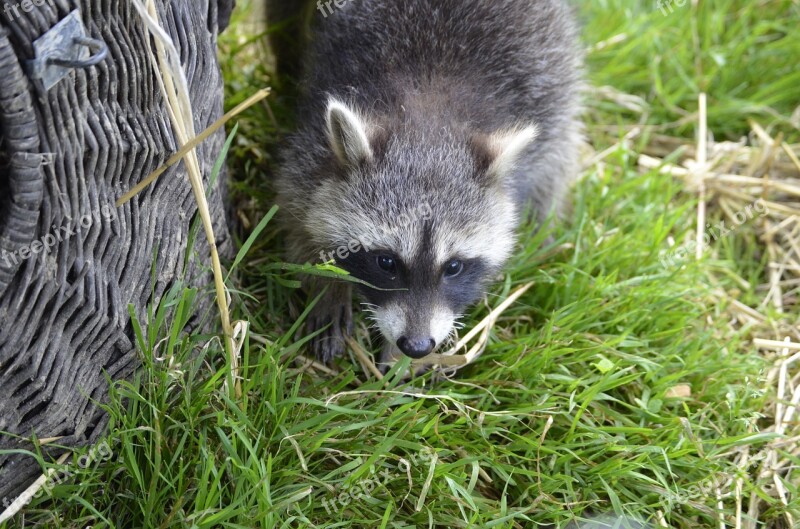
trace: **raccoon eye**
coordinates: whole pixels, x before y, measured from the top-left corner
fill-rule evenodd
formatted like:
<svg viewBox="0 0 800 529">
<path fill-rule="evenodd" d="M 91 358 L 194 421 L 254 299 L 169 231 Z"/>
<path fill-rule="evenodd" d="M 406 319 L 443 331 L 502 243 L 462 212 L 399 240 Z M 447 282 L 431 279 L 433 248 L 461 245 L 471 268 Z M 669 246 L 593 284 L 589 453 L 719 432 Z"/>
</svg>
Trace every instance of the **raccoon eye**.
<svg viewBox="0 0 800 529">
<path fill-rule="evenodd" d="M 459 260 L 452 260 L 445 266 L 444 273 L 445 277 L 451 278 L 459 275 L 463 271 L 464 267 L 464 263 Z"/>
<path fill-rule="evenodd" d="M 377 257 L 376 260 L 377 263 L 380 268 L 390 274 L 395 274 L 397 270 L 397 264 L 394 258 L 389 256 L 383 255 Z"/>
</svg>

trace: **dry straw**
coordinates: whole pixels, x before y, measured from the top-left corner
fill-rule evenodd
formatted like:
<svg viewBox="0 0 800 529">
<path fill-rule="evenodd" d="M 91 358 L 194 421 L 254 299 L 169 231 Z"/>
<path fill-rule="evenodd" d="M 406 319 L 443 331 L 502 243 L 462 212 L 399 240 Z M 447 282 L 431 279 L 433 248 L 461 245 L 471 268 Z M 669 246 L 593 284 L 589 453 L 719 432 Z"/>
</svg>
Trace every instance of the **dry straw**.
<svg viewBox="0 0 800 529">
<path fill-rule="evenodd" d="M 14 501 L 4 512 L 0 513 L 0 524 L 12 518 L 24 508 L 39 492 L 47 483 L 50 478 L 56 473 L 57 468 L 53 467 L 40 477 L 24 491 Z M 69 457 L 70 453 L 64 453 L 57 461 L 56 465 L 63 465 Z"/>
<path fill-rule="evenodd" d="M 697 125 L 698 139 L 695 144 L 659 133 L 659 127 L 632 126 L 623 131 L 621 142 L 627 144 L 647 131 L 652 139 L 638 160 L 640 167 L 684 182 L 685 190 L 698 196 L 696 245 L 698 258 L 715 249 L 706 247 L 703 235 L 710 215 L 721 215 L 730 226 L 740 224 L 736 215 L 759 200 L 768 212 L 752 224 L 763 250 L 769 257 L 764 276 L 768 282 L 755 287 L 763 296 L 761 303 L 751 308 L 737 299 L 737 293 L 716 288 L 713 301 L 726 308 L 734 334 L 745 328 L 751 337 L 749 354 L 762 353 L 775 364 L 766 380 L 764 391 L 774 395 L 773 424 L 759 432 L 780 435 L 755 453 L 744 447 L 734 454 L 739 468 L 746 469 L 754 461 L 762 462 L 755 478 L 760 485 L 745 495 L 743 479 L 739 477 L 733 481 L 734 517 L 728 521 L 718 512 L 719 526 L 740 529 L 756 529 L 763 505 L 759 494 L 762 488 L 788 506 L 790 495 L 785 483 L 799 483 L 793 459 L 800 457 L 800 363 L 800 328 L 792 318 L 800 311 L 800 159 L 800 145 L 789 145 L 778 135 L 773 137 L 758 123 L 750 121 L 751 135 L 738 142 L 715 142 L 707 121 L 707 97 L 702 93 L 698 99 Z M 501 315 L 533 285 L 527 284 L 513 293 L 446 353 L 430 356 L 413 364 L 459 368 L 474 362 L 485 349 L 491 331 Z M 643 100 L 605 88 L 606 98 L 625 98 L 622 102 L 644 114 L 649 109 Z M 368 373 L 380 378 L 380 373 L 355 339 L 348 343 Z M 619 143 L 591 157 L 587 165 L 596 165 L 620 148 Z M 787 512 L 784 516 L 789 527 L 796 527 L 798 522 Z M 733 277 L 746 290 L 753 287 L 745 278 Z M 727 498 L 716 491 L 716 505 L 721 508 Z M 719 283 L 710 267 L 707 274 L 712 285 Z M 779 321 L 766 315 L 768 308 L 778 313 Z M 684 394 L 692 389 L 684 385 L 674 388 Z M 474 342 L 465 354 L 457 354 Z M 662 515 L 659 526 L 667 527 Z"/>
<path fill-rule="evenodd" d="M 714 293 L 716 303 L 726 308 L 734 333 L 746 328 L 751 338 L 750 354 L 761 352 L 775 365 L 767 377 L 764 391 L 775 396 L 772 413 L 773 423 L 759 433 L 775 433 L 780 436 L 755 453 L 743 447 L 736 455 L 739 468 L 746 469 L 753 460 L 762 462 L 755 478 L 759 484 L 746 498 L 742 478 L 736 478 L 734 485 L 735 516 L 728 524 L 738 529 L 755 529 L 764 504 L 758 495 L 761 489 L 788 506 L 789 496 L 785 483 L 798 483 L 797 470 L 792 459 L 800 456 L 798 417 L 800 408 L 800 331 L 795 320 L 800 306 L 800 163 L 797 156 L 800 146 L 787 144 L 780 134 L 773 136 L 758 123 L 751 120 L 749 137 L 737 142 L 714 142 L 706 120 L 706 97 L 701 93 L 699 100 L 697 145 L 691 145 L 677 138 L 654 134 L 649 146 L 639 159 L 639 166 L 646 170 L 654 170 L 684 182 L 687 190 L 698 195 L 697 256 L 714 249 L 702 248 L 708 212 L 714 211 L 731 225 L 739 224 L 738 214 L 750 204 L 761 201 L 768 212 L 753 225 L 764 254 L 769 257 L 764 274 L 767 281 L 754 289 L 763 295 L 758 306 L 750 307 L 736 299 L 737 293 L 717 288 Z M 754 286 L 742 277 L 733 277 L 738 284 L 749 291 Z M 789 527 L 796 527 L 799 522 L 788 511 L 784 516 Z M 712 285 L 717 283 L 713 270 L 709 269 L 708 274 Z M 677 161 L 669 163 L 663 159 L 677 156 Z M 726 521 L 720 516 L 720 526 L 724 527 Z M 768 310 L 779 317 L 768 317 Z"/>
<path fill-rule="evenodd" d="M 238 400 L 241 396 L 241 381 L 238 375 L 238 356 L 244 339 L 236 340 L 237 334 L 246 333 L 247 326 L 238 323 L 236 334 L 230 316 L 227 293 L 211 217 L 203 182 L 203 177 L 195 147 L 239 112 L 266 97 L 267 91 L 261 91 L 199 135 L 195 135 L 193 113 L 186 77 L 180 63 L 180 57 L 171 38 L 160 25 L 157 9 L 153 0 L 147 0 L 146 5 L 139 0 L 133 0 L 133 4 L 153 38 L 148 48 L 148 54 L 159 84 L 178 144 L 183 147 L 164 166 L 156 171 L 119 201 L 123 203 L 150 184 L 172 164 L 183 158 L 210 249 L 217 301 L 223 330 L 225 348 L 229 364 L 228 387 Z"/>
<path fill-rule="evenodd" d="M 506 311 L 535 284 L 528 283 L 514 291 L 453 346 L 442 354 L 432 354 L 422 359 L 412 361 L 412 365 L 416 367 L 432 366 L 440 368 L 459 369 L 471 364 L 477 360 L 485 350 L 492 330 L 501 316 Z M 383 376 L 370 355 L 365 350 L 355 339 L 351 338 L 347 342 L 359 362 L 367 373 L 381 380 Z M 304 358 L 306 366 L 313 365 L 311 361 Z M 466 349 L 462 355 L 458 353 Z M 472 347 L 467 348 L 472 343 Z"/>
</svg>

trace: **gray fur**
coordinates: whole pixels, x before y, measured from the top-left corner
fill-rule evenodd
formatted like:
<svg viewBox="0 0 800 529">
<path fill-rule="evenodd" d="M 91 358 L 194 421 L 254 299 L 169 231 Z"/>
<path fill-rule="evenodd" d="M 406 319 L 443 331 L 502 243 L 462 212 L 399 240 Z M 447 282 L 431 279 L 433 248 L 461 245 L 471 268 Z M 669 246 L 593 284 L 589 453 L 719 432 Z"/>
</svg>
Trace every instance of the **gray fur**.
<svg viewBox="0 0 800 529">
<path fill-rule="evenodd" d="M 360 279 L 390 287 L 391 292 L 366 289 L 362 291 L 388 344 L 387 356 L 396 355 L 395 341 L 402 336 L 443 341 L 462 310 L 479 296 L 513 250 L 519 218 L 528 206 L 540 220 L 560 207 L 565 188 L 578 171 L 581 62 L 576 28 L 567 5 L 561 0 L 351 0 L 325 17 L 319 13 L 306 66 L 305 93 L 298 110 L 299 130 L 289 139 L 278 181 L 279 200 L 289 233 L 289 258 L 301 262 L 320 262 L 320 254 L 360 241 L 370 249 L 336 260 Z M 337 284 L 309 318 L 310 331 L 332 324 L 314 343 L 314 351 L 325 361 L 344 350 L 343 338 L 352 328 L 350 288 Z M 402 265 L 394 275 L 374 268 L 373 256 L 392 254 Z M 470 263 L 460 278 L 444 279 L 442 269 L 454 258 Z M 422 204 L 429 213 L 424 219 L 417 214 Z"/>
</svg>

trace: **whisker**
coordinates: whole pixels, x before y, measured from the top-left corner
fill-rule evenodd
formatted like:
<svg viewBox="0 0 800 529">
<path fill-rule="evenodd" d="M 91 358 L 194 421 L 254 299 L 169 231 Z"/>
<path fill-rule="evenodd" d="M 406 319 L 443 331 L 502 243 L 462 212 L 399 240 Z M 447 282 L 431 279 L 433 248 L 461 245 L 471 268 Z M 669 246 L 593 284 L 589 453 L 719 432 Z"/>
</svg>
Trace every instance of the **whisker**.
<svg viewBox="0 0 800 529">
<path fill-rule="evenodd" d="M 461 314 L 454 316 L 453 328 L 459 330 L 466 328 L 466 324 L 459 320 L 464 319 L 465 315 Z"/>
</svg>

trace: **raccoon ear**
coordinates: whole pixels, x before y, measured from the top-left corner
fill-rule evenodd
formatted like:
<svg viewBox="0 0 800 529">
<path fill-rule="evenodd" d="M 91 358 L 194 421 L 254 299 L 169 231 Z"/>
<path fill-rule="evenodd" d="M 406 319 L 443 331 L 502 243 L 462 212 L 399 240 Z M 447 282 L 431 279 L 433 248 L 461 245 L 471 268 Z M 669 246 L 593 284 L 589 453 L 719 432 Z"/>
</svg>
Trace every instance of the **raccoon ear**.
<svg viewBox="0 0 800 529">
<path fill-rule="evenodd" d="M 367 123 L 345 104 L 333 98 L 329 100 L 327 111 L 327 132 L 331 147 L 339 161 L 347 167 L 354 167 L 373 159 L 373 151 L 369 140 Z"/>
<path fill-rule="evenodd" d="M 472 145 L 478 160 L 479 166 L 491 180 L 501 182 L 514 170 L 522 154 L 535 140 L 539 134 L 539 128 L 535 125 L 497 132 L 487 135 L 480 135 L 473 138 Z"/>
</svg>

